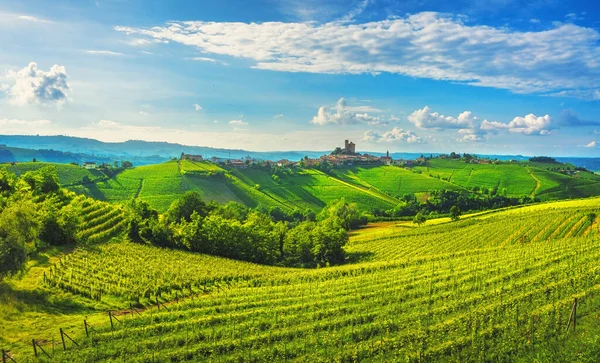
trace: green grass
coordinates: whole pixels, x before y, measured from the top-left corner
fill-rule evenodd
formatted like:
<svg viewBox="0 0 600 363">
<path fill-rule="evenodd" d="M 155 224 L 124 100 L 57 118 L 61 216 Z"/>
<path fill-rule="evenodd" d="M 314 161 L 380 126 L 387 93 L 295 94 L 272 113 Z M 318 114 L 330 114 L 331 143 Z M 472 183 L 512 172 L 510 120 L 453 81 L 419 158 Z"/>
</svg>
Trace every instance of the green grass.
<svg viewBox="0 0 600 363">
<path fill-rule="evenodd" d="M 457 222 L 429 221 L 420 228 L 407 223 L 379 225 L 353 236 L 347 248 L 350 264 L 320 269 L 297 269 L 266 266 L 118 241 L 96 247 L 57 252 L 42 263 L 35 262 L 23 277 L 9 280 L 4 288 L 2 345 L 13 352 L 18 362 L 31 360 L 31 338 L 51 340 L 61 326 L 82 346 L 76 347 L 69 343 L 67 353 L 57 349 L 53 360 L 69 362 L 100 361 L 285 361 L 392 361 L 396 360 L 459 361 L 536 361 L 566 361 L 576 354 L 579 360 L 595 361 L 594 338 L 600 333 L 598 305 L 600 301 L 598 223 L 590 225 L 586 214 L 599 211 L 599 198 L 534 205 L 472 215 Z M 578 298 L 578 331 L 564 334 L 574 297 Z M 86 337 L 81 323 L 85 317 L 94 326 L 93 339 Z M 118 310 L 113 332 L 105 309 Z M 127 310 L 130 302 L 147 306 L 137 313 Z M 49 284 L 43 285 L 42 275 L 52 271 Z M 156 298 L 166 304 L 157 309 Z M 89 220 L 95 215 L 88 206 Z"/>
</svg>

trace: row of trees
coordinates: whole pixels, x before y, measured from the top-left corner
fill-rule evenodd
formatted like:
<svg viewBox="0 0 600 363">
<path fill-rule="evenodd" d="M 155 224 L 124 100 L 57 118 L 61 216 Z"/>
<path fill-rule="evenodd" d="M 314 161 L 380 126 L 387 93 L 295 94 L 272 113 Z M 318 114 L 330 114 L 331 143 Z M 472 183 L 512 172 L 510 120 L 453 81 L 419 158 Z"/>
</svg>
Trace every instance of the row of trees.
<svg viewBox="0 0 600 363">
<path fill-rule="evenodd" d="M 373 216 L 377 218 L 395 218 L 416 216 L 419 212 L 425 215 L 445 215 L 451 213 L 451 208 L 455 206 L 460 210 L 465 211 L 474 211 L 490 209 L 495 209 L 518 205 L 527 204 L 539 201 L 540 200 L 528 196 L 516 197 L 508 197 L 504 195 L 499 195 L 494 190 L 486 194 L 474 194 L 466 191 L 454 190 L 436 190 L 428 192 L 429 196 L 425 202 L 419 202 L 413 194 L 408 194 L 401 197 L 402 202 L 392 209 L 386 210 L 381 210 L 377 209 L 373 210 Z"/>
<path fill-rule="evenodd" d="M 348 239 L 346 231 L 367 222 L 366 218 L 359 213 L 355 204 L 348 204 L 343 199 L 328 206 L 312 220 L 306 219 L 301 213 L 296 220 L 280 211 L 275 214 L 273 208 L 270 214 L 263 210 L 251 209 L 237 203 L 231 202 L 223 206 L 212 203 L 204 203 L 197 192 L 188 192 L 180 199 L 175 201 L 164 215 L 160 215 L 144 201 L 134 200 L 129 204 L 128 223 L 128 235 L 131 240 L 163 247 L 175 248 L 264 264 L 304 267 L 324 266 L 342 263 L 345 259 L 343 248 Z"/>
</svg>

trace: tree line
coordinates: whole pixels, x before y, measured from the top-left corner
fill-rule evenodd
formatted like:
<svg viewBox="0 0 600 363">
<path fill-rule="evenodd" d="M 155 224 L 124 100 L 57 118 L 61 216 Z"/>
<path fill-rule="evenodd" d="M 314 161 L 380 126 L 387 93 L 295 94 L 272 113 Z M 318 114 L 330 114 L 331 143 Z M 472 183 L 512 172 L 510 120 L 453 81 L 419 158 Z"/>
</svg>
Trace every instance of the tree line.
<svg viewBox="0 0 600 363">
<path fill-rule="evenodd" d="M 219 205 L 213 202 L 205 203 L 197 192 L 190 191 L 174 202 L 162 216 L 146 202 L 141 200 L 132 200 L 128 206 L 127 234 L 131 240 L 156 246 L 180 249 L 258 263 L 264 264 L 297 267 L 309 267 L 326 266 L 343 263 L 345 259 L 344 247 L 348 240 L 347 231 L 366 223 L 367 219 L 358 210 L 355 204 L 349 204 L 342 199 L 327 206 L 318 214 L 302 213 L 296 212 L 289 215 L 277 208 L 266 210 L 262 208 L 252 209 L 235 202 Z"/>
</svg>

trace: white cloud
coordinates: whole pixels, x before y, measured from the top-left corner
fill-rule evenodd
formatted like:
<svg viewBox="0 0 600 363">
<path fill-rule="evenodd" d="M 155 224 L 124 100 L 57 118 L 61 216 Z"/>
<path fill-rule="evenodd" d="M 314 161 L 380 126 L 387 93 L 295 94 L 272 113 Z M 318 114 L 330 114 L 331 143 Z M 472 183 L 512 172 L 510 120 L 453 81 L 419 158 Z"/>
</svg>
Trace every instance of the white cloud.
<svg viewBox="0 0 600 363">
<path fill-rule="evenodd" d="M 6 74 L 9 81 L 14 84 L 2 87 L 7 90 L 11 103 L 18 105 L 35 104 L 39 104 L 48 105 L 52 104 L 59 105 L 63 103 L 67 100 L 70 87 L 67 81 L 68 77 L 65 67 L 54 64 L 48 72 L 38 69 L 36 62 L 31 62 L 24 68 L 16 72 L 10 71 Z"/>
<path fill-rule="evenodd" d="M 86 50 L 85 52 L 92 55 L 100 55 L 117 56 L 121 56 L 125 55 L 123 53 L 106 50 Z"/>
<path fill-rule="evenodd" d="M 45 20 L 34 16 L 28 15 L 19 15 L 16 17 L 20 20 L 23 20 L 36 23 L 51 23 L 51 21 Z"/>
<path fill-rule="evenodd" d="M 100 120 L 99 122 L 98 120 L 97 126 L 104 127 L 120 127 L 121 125 L 120 123 L 110 120 Z"/>
<path fill-rule="evenodd" d="M 529 20 L 530 23 L 535 24 L 540 24 L 540 20 L 536 18 L 533 18 Z"/>
<path fill-rule="evenodd" d="M 597 145 L 596 141 L 593 141 L 591 142 L 584 147 L 591 148 L 596 148 L 597 146 Z"/>
<path fill-rule="evenodd" d="M 193 57 L 188 59 L 196 61 L 210 62 L 213 63 L 218 62 L 215 59 L 206 57 Z"/>
<path fill-rule="evenodd" d="M 275 119 L 280 119 L 284 117 L 284 114 L 277 114 L 272 117 Z"/>
<path fill-rule="evenodd" d="M 348 106 L 346 101 L 344 98 L 340 98 L 334 107 L 323 106 L 319 108 L 317 114 L 312 118 L 311 123 L 319 125 L 336 124 L 341 125 L 358 124 L 365 123 L 371 125 L 376 125 L 386 123 L 378 117 L 371 115 L 365 111 L 369 110 L 377 112 L 381 112 L 380 111 L 369 106 Z"/>
<path fill-rule="evenodd" d="M 473 124 L 479 119 L 473 115 L 469 110 L 462 113 L 457 117 L 447 116 L 434 112 L 427 106 L 422 109 L 416 110 L 408 116 L 408 120 L 416 126 L 425 129 L 457 129 L 473 127 Z"/>
<path fill-rule="evenodd" d="M 529 114 L 523 117 L 515 117 L 510 123 L 503 123 L 495 121 L 491 122 L 484 120 L 481 125 L 481 129 L 484 130 L 492 131 L 500 129 L 506 129 L 512 133 L 519 133 L 527 135 L 548 135 L 551 130 L 552 119 L 549 115 L 541 116 L 539 117 L 533 114 Z"/>
<path fill-rule="evenodd" d="M 0 119 L 0 126 L 9 126 L 13 125 L 28 126 L 35 126 L 46 125 L 51 124 L 51 121 L 43 119 L 39 120 L 34 120 L 28 121 L 30 120 L 11 119 L 8 119 L 4 118 L 6 119 Z"/>
<path fill-rule="evenodd" d="M 396 127 L 395 126 L 392 130 L 384 132 L 382 135 L 374 131 L 370 130 L 364 133 L 362 141 L 377 143 L 386 142 L 391 143 L 395 142 L 404 143 L 424 143 L 423 139 L 413 132 L 408 130 L 401 129 Z"/>
<path fill-rule="evenodd" d="M 145 111 L 141 110 L 140 110 L 138 113 L 143 116 L 148 116 L 151 114 Z"/>
<path fill-rule="evenodd" d="M 471 85 L 506 89 L 519 93 L 547 93 L 568 90 L 596 92 L 599 88 L 597 81 L 600 77 L 600 34 L 596 29 L 569 24 L 557 24 L 553 28 L 540 31 L 518 31 L 504 27 L 465 24 L 464 18 L 429 12 L 423 12 L 407 16 L 359 24 L 343 22 L 318 23 L 314 22 L 273 22 L 257 23 L 192 21 L 174 22 L 149 28 L 140 28 L 117 26 L 116 30 L 163 41 L 172 41 L 195 48 L 204 53 L 251 59 L 255 68 L 291 72 L 370 74 L 386 72 L 424 78 L 460 82 Z"/>
<path fill-rule="evenodd" d="M 233 120 L 229 121 L 229 124 L 232 125 L 248 125 L 248 122 L 245 122 L 240 119 L 241 120 Z"/>
<path fill-rule="evenodd" d="M 195 111 L 199 111 L 203 109 L 201 105 L 200 107 L 200 105 L 196 103 L 196 104 L 193 105 L 193 106 L 195 110 Z"/>
<path fill-rule="evenodd" d="M 485 133 L 480 130 L 473 128 L 469 128 L 471 129 L 461 129 L 457 132 L 463 137 L 457 139 L 457 141 L 474 142 L 483 141 L 484 139 Z"/>
</svg>

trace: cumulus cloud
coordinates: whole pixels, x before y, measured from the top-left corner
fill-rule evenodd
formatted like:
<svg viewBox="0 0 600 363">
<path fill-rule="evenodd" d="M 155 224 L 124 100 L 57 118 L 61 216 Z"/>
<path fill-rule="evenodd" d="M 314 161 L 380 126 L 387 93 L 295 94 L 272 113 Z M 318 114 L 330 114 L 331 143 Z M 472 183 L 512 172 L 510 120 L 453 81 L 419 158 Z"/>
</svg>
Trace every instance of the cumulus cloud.
<svg viewBox="0 0 600 363">
<path fill-rule="evenodd" d="M 241 120 L 233 120 L 229 121 L 229 124 L 232 125 L 242 126 L 243 125 L 248 125 L 248 122 L 244 122 L 244 121 L 240 119 Z"/>
<path fill-rule="evenodd" d="M 196 104 L 193 105 L 193 106 L 195 110 L 195 111 L 199 111 L 203 109 L 201 105 L 200 107 L 200 105 L 196 103 Z"/>
<path fill-rule="evenodd" d="M 408 130 L 401 129 L 396 127 L 395 126 L 392 130 L 384 132 L 382 135 L 374 131 L 370 130 L 364 133 L 362 141 L 377 143 L 386 142 L 391 143 L 395 142 L 402 143 L 424 143 L 423 139 L 413 132 Z"/>
<path fill-rule="evenodd" d="M 591 142 L 584 147 L 591 148 L 596 148 L 597 146 L 597 145 L 596 141 L 593 141 Z"/>
<path fill-rule="evenodd" d="M 529 114 L 523 117 L 515 117 L 510 123 L 503 123 L 495 121 L 491 122 L 484 120 L 481 125 L 481 129 L 491 131 L 502 129 L 505 129 L 512 133 L 518 133 L 528 135 L 548 135 L 551 130 L 552 119 L 549 115 L 541 116 L 537 116 L 533 114 Z"/>
<path fill-rule="evenodd" d="M 408 120 L 416 126 L 425 129 L 458 129 L 472 127 L 474 123 L 479 119 L 472 115 L 471 111 L 466 111 L 458 115 L 458 117 L 446 116 L 433 111 L 427 106 L 422 109 L 416 110 L 408 116 Z"/>
<path fill-rule="evenodd" d="M 155 40 L 175 42 L 195 48 L 203 53 L 251 59 L 255 68 L 289 72 L 372 74 L 384 72 L 431 79 L 453 81 L 472 85 L 506 89 L 519 93 L 547 93 L 565 91 L 585 91 L 593 94 L 600 90 L 597 81 L 600 77 L 600 34 L 597 29 L 570 24 L 556 24 L 552 28 L 539 31 L 519 31 L 502 27 L 466 24 L 463 17 L 430 12 L 424 12 L 405 16 L 364 23 L 336 22 L 323 23 L 311 22 L 276 22 L 254 23 L 230 22 L 178 21 L 147 28 L 116 26 L 116 30 L 139 37 L 146 36 Z"/>
<path fill-rule="evenodd" d="M 318 125 L 322 125 L 335 124 L 342 125 L 359 124 L 363 123 L 371 125 L 378 125 L 387 123 L 380 118 L 380 117 L 372 115 L 366 112 L 368 110 L 376 112 L 380 112 L 380 111 L 369 106 L 349 106 L 344 98 L 340 98 L 334 107 L 323 106 L 319 108 L 317 114 L 312 118 L 311 123 Z"/>
<path fill-rule="evenodd" d="M 485 137 L 485 132 L 484 132 L 479 129 L 473 128 L 469 128 L 471 129 L 461 129 L 457 132 L 461 135 L 463 136 L 457 139 L 458 141 L 471 142 L 476 142 L 483 141 Z"/>
<path fill-rule="evenodd" d="M 49 105 L 59 105 L 63 103 L 67 100 L 70 87 L 67 81 L 68 77 L 65 67 L 54 64 L 48 72 L 38 69 L 36 62 L 31 62 L 24 68 L 18 71 L 8 71 L 7 76 L 8 80 L 12 83 L 3 87 L 7 92 L 11 102 L 16 105 L 36 104 Z"/>
</svg>

